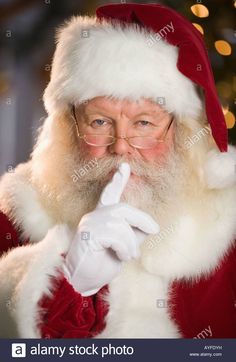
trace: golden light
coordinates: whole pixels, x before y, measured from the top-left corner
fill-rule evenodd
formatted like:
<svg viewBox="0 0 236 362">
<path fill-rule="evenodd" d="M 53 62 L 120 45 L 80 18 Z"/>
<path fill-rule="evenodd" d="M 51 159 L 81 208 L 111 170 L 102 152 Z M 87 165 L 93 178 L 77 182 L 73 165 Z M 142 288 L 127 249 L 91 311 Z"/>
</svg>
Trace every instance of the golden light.
<svg viewBox="0 0 236 362">
<path fill-rule="evenodd" d="M 200 33 L 204 34 L 204 30 L 203 30 L 202 26 L 196 23 L 191 23 L 196 27 L 197 31 L 198 29 Z"/>
<path fill-rule="evenodd" d="M 234 3 L 234 7 L 236 8 L 236 0 Z"/>
<path fill-rule="evenodd" d="M 192 6 L 191 5 L 191 10 L 195 16 L 202 18 L 208 17 L 209 16 L 209 12 L 207 7 L 202 4 L 196 4 Z"/>
<path fill-rule="evenodd" d="M 229 106 L 228 105 L 224 106 L 222 104 L 222 110 L 224 115 L 226 115 L 229 110 Z"/>
<path fill-rule="evenodd" d="M 230 44 L 226 41 L 222 40 L 217 40 L 219 41 L 215 41 L 215 47 L 219 54 L 226 56 L 227 56 L 231 54 L 231 48 Z"/>
<path fill-rule="evenodd" d="M 233 113 L 229 111 L 225 114 L 225 119 L 228 130 L 229 129 L 233 128 L 235 125 L 235 117 Z"/>
</svg>

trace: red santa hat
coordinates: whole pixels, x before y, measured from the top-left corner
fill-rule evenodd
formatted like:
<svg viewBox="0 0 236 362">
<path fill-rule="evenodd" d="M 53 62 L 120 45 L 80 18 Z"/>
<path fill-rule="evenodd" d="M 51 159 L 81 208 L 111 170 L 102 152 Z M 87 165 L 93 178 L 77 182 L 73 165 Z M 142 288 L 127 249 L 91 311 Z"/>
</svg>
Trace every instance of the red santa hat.
<svg viewBox="0 0 236 362">
<path fill-rule="evenodd" d="M 44 97 L 45 107 L 49 113 L 62 109 L 73 103 L 79 103 L 97 96 L 106 96 L 136 100 L 142 97 L 154 99 L 169 111 L 181 117 L 198 119 L 201 114 L 205 111 L 216 143 L 222 152 L 227 151 L 227 129 L 221 107 L 218 100 L 211 67 L 202 36 L 189 21 L 173 10 L 164 6 L 156 4 L 131 4 L 113 4 L 99 7 L 96 12 L 96 17 L 80 16 L 72 18 L 58 33 L 57 39 L 58 43 L 53 61 L 51 79 L 45 91 Z M 197 91 L 196 84 L 203 89 L 205 96 L 204 107 Z"/>
</svg>

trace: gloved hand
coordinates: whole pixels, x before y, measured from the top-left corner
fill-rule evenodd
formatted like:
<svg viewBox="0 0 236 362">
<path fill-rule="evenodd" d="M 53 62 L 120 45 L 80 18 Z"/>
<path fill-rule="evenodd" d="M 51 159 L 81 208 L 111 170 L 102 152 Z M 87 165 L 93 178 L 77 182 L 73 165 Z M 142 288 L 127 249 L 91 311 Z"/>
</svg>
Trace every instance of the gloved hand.
<svg viewBox="0 0 236 362">
<path fill-rule="evenodd" d="M 88 296 L 94 294 L 105 285 L 109 283 L 120 272 L 122 261 L 126 261 L 139 256 L 139 245 L 147 236 L 147 234 L 155 234 L 159 232 L 159 226 L 149 215 L 144 212 L 125 203 L 120 203 L 120 198 L 130 176 L 130 167 L 127 163 L 123 163 L 103 191 L 97 206 L 94 211 L 84 215 L 79 224 L 78 228 L 65 259 L 63 268 L 65 276 L 75 290 L 84 296 Z"/>
</svg>

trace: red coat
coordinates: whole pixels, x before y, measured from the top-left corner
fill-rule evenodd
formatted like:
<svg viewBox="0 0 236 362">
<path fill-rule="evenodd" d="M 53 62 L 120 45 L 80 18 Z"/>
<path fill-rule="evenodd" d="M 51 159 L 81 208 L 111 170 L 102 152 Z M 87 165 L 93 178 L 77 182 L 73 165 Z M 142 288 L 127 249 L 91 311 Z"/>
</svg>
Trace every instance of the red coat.
<svg viewBox="0 0 236 362">
<path fill-rule="evenodd" d="M 171 295 L 168 305 L 169 312 L 171 317 L 178 326 L 183 337 L 188 338 L 236 338 L 236 243 L 234 245 L 216 270 L 209 276 L 191 283 L 185 281 L 173 283 L 171 287 Z M 95 296 L 83 297 L 75 291 L 62 275 L 54 283 L 53 298 L 42 296 L 39 305 L 41 309 L 41 315 L 40 328 L 42 338 L 85 338 L 92 337 L 103 330 L 105 326 L 105 317 L 108 311 L 108 307 L 103 301 L 101 297 L 103 293 L 108 291 L 107 285 L 99 291 Z M 27 242 L 19 239 L 19 234 L 14 228 L 12 224 L 4 214 L 0 213 L 0 254 L 6 251 L 10 248 L 19 247 Z"/>
</svg>

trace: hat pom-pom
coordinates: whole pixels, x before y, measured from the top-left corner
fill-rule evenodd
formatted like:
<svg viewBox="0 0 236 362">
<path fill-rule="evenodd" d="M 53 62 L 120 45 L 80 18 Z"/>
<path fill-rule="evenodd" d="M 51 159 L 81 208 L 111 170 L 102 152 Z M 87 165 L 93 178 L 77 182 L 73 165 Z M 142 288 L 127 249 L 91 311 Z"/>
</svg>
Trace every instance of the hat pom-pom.
<svg viewBox="0 0 236 362">
<path fill-rule="evenodd" d="M 204 173 L 207 184 L 210 189 L 221 189 L 233 186 L 235 184 L 236 186 L 236 148 L 232 146 L 228 146 L 228 152 L 222 153 L 217 150 L 211 150 L 207 155 L 206 161 L 204 167 Z"/>
</svg>

